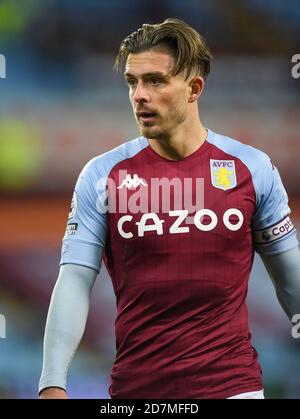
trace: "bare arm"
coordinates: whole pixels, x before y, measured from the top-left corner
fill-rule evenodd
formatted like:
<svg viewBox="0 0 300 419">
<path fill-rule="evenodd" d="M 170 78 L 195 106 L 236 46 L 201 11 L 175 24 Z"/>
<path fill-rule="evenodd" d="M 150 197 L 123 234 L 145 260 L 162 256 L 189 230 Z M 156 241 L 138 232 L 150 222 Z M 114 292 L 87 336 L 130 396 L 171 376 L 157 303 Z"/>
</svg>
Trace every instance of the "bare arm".
<svg viewBox="0 0 300 419">
<path fill-rule="evenodd" d="M 70 363 L 83 335 L 85 327 L 89 309 L 91 291 L 97 275 L 96 271 L 90 268 L 73 264 L 66 264 L 61 267 L 58 279 L 54 288 L 49 308 L 45 331 L 44 342 L 44 347 L 43 368 L 39 386 L 39 390 L 41 398 L 67 398 L 66 391 L 66 384 L 68 368 Z"/>
</svg>

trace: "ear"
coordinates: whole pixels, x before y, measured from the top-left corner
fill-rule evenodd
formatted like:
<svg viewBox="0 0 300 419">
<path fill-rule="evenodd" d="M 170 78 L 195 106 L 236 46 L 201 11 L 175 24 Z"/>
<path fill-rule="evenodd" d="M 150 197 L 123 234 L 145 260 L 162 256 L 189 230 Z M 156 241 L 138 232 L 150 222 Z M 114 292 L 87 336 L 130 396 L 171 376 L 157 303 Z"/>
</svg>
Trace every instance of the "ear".
<svg viewBox="0 0 300 419">
<path fill-rule="evenodd" d="M 189 103 L 192 103 L 196 101 L 200 96 L 204 88 L 205 82 L 203 78 L 199 76 L 196 76 L 191 79 L 189 83 L 189 97 L 188 99 Z"/>
</svg>

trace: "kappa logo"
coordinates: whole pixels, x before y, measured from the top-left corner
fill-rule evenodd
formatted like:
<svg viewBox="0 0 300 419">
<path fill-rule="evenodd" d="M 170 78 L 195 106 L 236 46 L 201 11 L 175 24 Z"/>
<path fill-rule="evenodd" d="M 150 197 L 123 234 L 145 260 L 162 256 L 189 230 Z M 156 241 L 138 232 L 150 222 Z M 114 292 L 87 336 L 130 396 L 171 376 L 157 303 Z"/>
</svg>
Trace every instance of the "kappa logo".
<svg viewBox="0 0 300 419">
<path fill-rule="evenodd" d="M 126 177 L 121 184 L 121 185 L 118 186 L 117 189 L 121 189 L 124 187 L 129 188 L 127 189 L 135 188 L 142 185 L 143 186 L 147 186 L 147 185 L 146 181 L 140 178 L 139 178 L 137 174 L 134 174 L 133 177 L 129 174 L 127 174 Z"/>
<path fill-rule="evenodd" d="M 219 189 L 226 190 L 234 188 L 237 184 L 236 174 L 235 167 L 235 162 L 232 160 L 218 160 L 210 159 L 211 177 L 212 185 Z"/>
</svg>

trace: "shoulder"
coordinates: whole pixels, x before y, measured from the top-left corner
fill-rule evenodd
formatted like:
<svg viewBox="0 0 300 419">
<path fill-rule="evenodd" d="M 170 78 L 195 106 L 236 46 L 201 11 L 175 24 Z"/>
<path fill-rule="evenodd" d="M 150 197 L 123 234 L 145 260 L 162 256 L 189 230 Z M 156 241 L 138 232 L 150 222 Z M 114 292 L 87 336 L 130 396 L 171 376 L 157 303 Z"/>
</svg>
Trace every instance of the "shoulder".
<svg viewBox="0 0 300 419">
<path fill-rule="evenodd" d="M 262 173 L 266 170 L 274 169 L 272 162 L 270 158 L 267 154 L 260 150 L 252 146 L 243 143 L 237 140 L 227 136 L 219 134 L 209 131 L 208 140 L 210 142 L 215 146 L 220 149 L 225 153 L 230 155 L 242 161 L 249 170 L 251 172 L 252 176 L 256 176 Z"/>
<path fill-rule="evenodd" d="M 88 176 L 93 178 L 96 177 L 105 177 L 109 174 L 113 167 L 122 161 L 133 157 L 149 145 L 146 139 L 142 137 L 139 137 L 132 140 L 125 142 L 118 146 L 100 155 L 95 157 L 88 162 L 84 167 L 80 175 L 82 177 Z"/>
</svg>

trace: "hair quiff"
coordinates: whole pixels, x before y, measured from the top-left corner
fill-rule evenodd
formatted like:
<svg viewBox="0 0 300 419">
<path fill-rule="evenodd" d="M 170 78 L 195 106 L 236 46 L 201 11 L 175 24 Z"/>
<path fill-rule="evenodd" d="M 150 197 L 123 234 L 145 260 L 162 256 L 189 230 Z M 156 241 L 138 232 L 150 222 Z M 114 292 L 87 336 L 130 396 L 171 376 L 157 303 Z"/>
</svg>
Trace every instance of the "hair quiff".
<svg viewBox="0 0 300 419">
<path fill-rule="evenodd" d="M 126 64 L 129 53 L 139 53 L 157 47 L 169 50 L 176 60 L 172 72 L 175 75 L 184 72 L 186 79 L 193 73 L 200 75 L 205 79 L 208 75 L 210 71 L 210 63 L 212 56 L 203 37 L 197 31 L 180 19 L 170 18 L 158 24 L 143 24 L 142 27 L 125 38 L 122 42 L 115 62 L 114 69 L 119 72 Z"/>
</svg>

